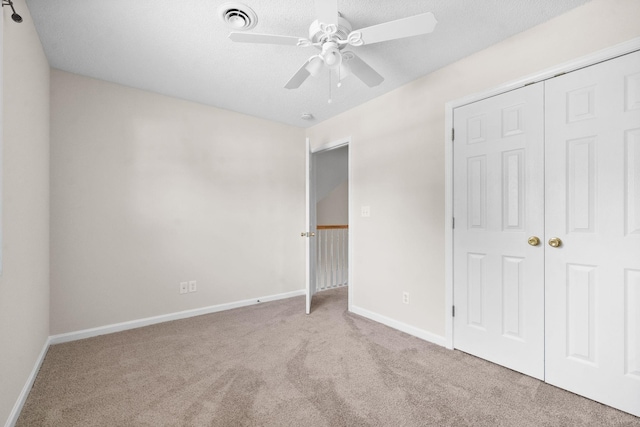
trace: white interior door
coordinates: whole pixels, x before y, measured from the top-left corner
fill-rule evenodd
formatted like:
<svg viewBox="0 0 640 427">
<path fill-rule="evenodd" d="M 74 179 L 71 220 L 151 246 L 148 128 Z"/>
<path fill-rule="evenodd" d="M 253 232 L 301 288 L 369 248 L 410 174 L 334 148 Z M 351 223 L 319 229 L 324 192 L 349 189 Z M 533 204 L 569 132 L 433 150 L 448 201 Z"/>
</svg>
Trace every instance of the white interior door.
<svg viewBox="0 0 640 427">
<path fill-rule="evenodd" d="M 540 379 L 544 376 L 544 246 L 528 244 L 529 237 L 542 237 L 544 232 L 543 129 L 543 84 L 539 83 L 455 109 L 454 113 L 455 135 L 454 144 L 454 306 L 454 347 L 461 350 Z"/>
<path fill-rule="evenodd" d="M 628 55 L 549 80 L 546 85 L 546 241 L 557 237 L 562 243 L 557 247 L 546 246 L 546 382 L 640 416 L 640 52 Z"/>
<path fill-rule="evenodd" d="M 315 239 L 316 227 L 316 206 L 315 183 L 315 175 L 314 158 L 311 151 L 310 141 L 307 137 L 306 144 L 306 230 L 303 234 L 306 239 L 306 314 L 310 314 L 312 298 L 316 292 L 316 243 Z"/>
</svg>

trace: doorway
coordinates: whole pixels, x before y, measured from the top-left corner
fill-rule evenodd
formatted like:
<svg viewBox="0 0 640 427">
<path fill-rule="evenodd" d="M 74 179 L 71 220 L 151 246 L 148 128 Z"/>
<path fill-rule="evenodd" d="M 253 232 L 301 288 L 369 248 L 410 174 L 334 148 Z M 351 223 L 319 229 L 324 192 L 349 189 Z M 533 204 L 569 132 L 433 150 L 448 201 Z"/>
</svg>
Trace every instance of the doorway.
<svg viewBox="0 0 640 427">
<path fill-rule="evenodd" d="M 349 265 L 351 249 L 349 227 L 349 139 L 344 139 L 312 150 L 309 144 L 307 166 L 307 235 L 308 239 L 307 258 L 307 314 L 311 313 L 313 296 L 319 291 L 350 286 L 350 272 Z M 349 291 L 349 308 L 351 296 Z"/>
</svg>

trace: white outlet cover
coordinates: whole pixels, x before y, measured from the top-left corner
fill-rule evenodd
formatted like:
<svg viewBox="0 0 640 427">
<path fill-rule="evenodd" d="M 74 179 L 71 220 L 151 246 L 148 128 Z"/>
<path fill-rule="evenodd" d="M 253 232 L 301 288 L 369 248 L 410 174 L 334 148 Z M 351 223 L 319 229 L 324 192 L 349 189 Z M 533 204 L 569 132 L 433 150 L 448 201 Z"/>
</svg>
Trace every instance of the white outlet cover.
<svg viewBox="0 0 640 427">
<path fill-rule="evenodd" d="M 196 292 L 197 290 L 197 282 L 194 280 L 188 282 L 188 292 Z"/>
<path fill-rule="evenodd" d="M 184 294 L 188 292 L 188 286 L 189 286 L 188 282 L 180 282 L 179 290 L 180 294 Z"/>
<path fill-rule="evenodd" d="M 361 209 L 361 216 L 364 217 L 370 217 L 370 206 L 362 206 Z"/>
</svg>

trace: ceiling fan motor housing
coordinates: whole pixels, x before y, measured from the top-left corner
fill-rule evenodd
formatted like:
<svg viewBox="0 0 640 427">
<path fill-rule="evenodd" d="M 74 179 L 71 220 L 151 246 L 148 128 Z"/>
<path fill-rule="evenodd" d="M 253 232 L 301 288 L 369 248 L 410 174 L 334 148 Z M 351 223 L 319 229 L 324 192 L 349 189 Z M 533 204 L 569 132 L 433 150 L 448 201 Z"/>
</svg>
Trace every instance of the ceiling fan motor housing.
<svg viewBox="0 0 640 427">
<path fill-rule="evenodd" d="M 331 37 L 326 31 L 322 29 L 322 24 L 317 20 L 312 23 L 309 29 L 309 39 L 314 43 L 323 43 L 327 41 L 331 41 L 330 38 L 341 40 L 346 40 L 348 36 L 352 31 L 352 26 L 347 20 L 339 16 L 338 21 L 337 30 Z M 347 45 L 340 45 L 338 49 L 342 49 Z"/>
</svg>

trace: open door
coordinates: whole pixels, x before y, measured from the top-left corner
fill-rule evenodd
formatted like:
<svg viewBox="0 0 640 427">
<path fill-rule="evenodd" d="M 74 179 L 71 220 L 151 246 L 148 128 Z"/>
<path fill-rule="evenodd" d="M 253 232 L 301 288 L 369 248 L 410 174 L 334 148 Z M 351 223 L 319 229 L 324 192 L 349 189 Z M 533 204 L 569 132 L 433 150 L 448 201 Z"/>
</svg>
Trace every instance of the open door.
<svg viewBox="0 0 640 427">
<path fill-rule="evenodd" d="M 315 183 L 315 174 L 314 161 L 311 150 L 310 140 L 307 137 L 306 144 L 306 232 L 303 232 L 303 237 L 306 237 L 306 314 L 310 314 L 311 303 L 313 295 L 316 293 L 316 245 L 315 239 L 316 227 L 316 206 Z"/>
</svg>

